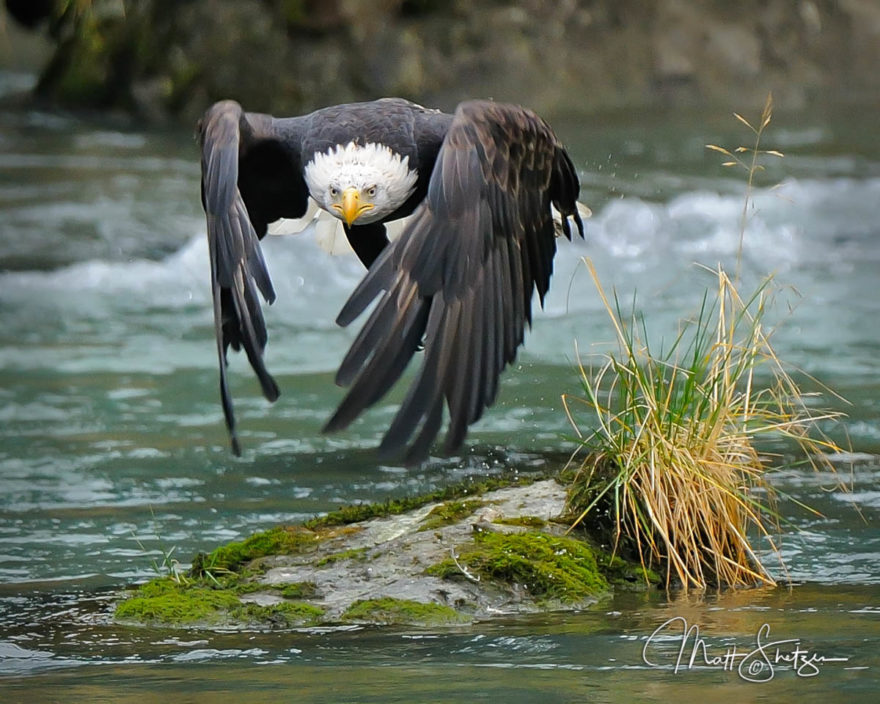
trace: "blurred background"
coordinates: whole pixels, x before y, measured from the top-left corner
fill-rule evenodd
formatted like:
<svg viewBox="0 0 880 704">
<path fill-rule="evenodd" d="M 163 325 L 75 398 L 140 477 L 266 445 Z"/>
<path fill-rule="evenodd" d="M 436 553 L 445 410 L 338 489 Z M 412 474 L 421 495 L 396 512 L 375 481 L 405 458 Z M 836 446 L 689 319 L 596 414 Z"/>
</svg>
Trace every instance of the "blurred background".
<svg viewBox="0 0 880 704">
<path fill-rule="evenodd" d="M 709 669 L 676 676 L 641 667 L 641 643 L 663 620 L 679 614 L 702 626 L 712 648 L 752 643 L 760 624 L 769 621 L 774 637 L 799 639 L 821 655 L 850 658 L 807 683 L 789 672 L 760 687 L 767 702 L 875 701 L 880 661 L 880 489 L 880 224 L 880 4 L 875 0 L 576 0 L 512 2 L 449 0 L 7 0 L 0 5 L 0 701 L 21 701 L 199 701 L 234 694 L 236 701 L 632 701 L 666 702 L 683 694 L 714 701 L 744 700 L 736 674 Z M 704 145 L 753 146 L 755 137 L 731 112 L 757 123 L 770 90 L 777 108 L 761 144 L 786 156 L 765 158 L 745 217 L 744 287 L 775 274 L 774 345 L 817 404 L 848 415 L 822 428 L 848 449 L 833 459 L 840 477 L 812 472 L 786 443 L 768 446 L 789 468 L 772 476 L 781 495 L 783 569 L 765 544 L 760 549 L 777 576 L 795 587 L 705 595 L 623 594 L 578 614 L 511 615 L 460 630 L 431 632 L 397 629 L 247 633 L 128 628 L 111 622 L 113 604 L 123 586 L 155 576 L 150 562 L 169 552 L 185 566 L 198 551 L 347 504 L 427 491 L 474 476 L 556 471 L 578 444 L 560 395 L 581 393 L 577 365 L 612 349 L 613 332 L 581 259 L 591 257 L 604 286 L 645 313 L 651 335 L 670 340 L 714 283 L 699 265 L 735 268 L 747 176 Z M 396 94 L 448 110 L 469 96 L 520 102 L 547 116 L 572 156 L 582 183 L 581 200 L 594 209 L 583 241 L 560 241 L 551 290 L 516 362 L 503 376 L 498 402 L 472 430 L 460 455 L 436 456 L 415 469 L 377 463 L 374 451 L 402 396 L 398 389 L 342 434 L 322 435 L 319 430 L 342 396 L 332 376 L 356 330 L 339 330 L 333 318 L 364 271 L 354 258 L 326 256 L 310 237 L 268 238 L 263 247 L 279 300 L 265 311 L 270 335 L 266 361 L 282 389 L 278 403 L 266 404 L 243 356 L 233 356 L 230 373 L 245 456 L 231 456 L 220 409 L 195 121 L 216 98 L 238 98 L 248 110 L 294 114 L 327 104 Z M 585 433 L 594 422 L 586 412 L 574 419 Z"/>
<path fill-rule="evenodd" d="M 880 5 L 873 0 L 659 0 L 647 3 L 636 0 L 481 0 L 5 0 L 3 63 L 34 68 L 40 74 L 35 93 L 50 105 L 121 110 L 152 119 L 177 118 L 193 120 L 213 101 L 231 96 L 255 111 L 296 114 L 329 104 L 393 94 L 449 109 L 466 96 L 525 103 L 542 113 L 584 112 L 611 108 L 644 109 L 671 104 L 719 104 L 736 108 L 759 103 L 771 88 L 780 107 L 797 110 L 834 101 L 876 100 L 880 86 Z"/>
</svg>

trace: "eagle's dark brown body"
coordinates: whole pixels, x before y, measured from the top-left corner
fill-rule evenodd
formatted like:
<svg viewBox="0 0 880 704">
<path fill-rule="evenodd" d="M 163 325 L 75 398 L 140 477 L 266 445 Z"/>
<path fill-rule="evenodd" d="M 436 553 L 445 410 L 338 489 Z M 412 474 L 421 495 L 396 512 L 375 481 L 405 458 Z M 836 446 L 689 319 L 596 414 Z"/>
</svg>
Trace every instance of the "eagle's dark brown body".
<svg viewBox="0 0 880 704">
<path fill-rule="evenodd" d="M 214 105 L 199 124 L 202 149 L 202 193 L 207 219 L 223 405 L 235 452 L 239 451 L 225 368 L 227 347 L 244 348 L 268 399 L 274 400 L 280 392 L 261 359 L 267 338 L 257 291 L 270 303 L 275 295 L 258 245 L 270 222 L 282 217 L 301 217 L 307 209 L 309 191 L 303 173 L 313 156 L 349 143 L 385 145 L 418 172 L 412 193 L 377 223 L 346 225 L 347 239 L 369 270 L 336 319 L 347 326 L 378 297 L 379 301 L 341 364 L 336 381 L 350 389 L 324 430 L 341 430 L 393 387 L 414 354 L 424 346 L 421 368 L 380 446 L 382 453 L 412 461 L 424 459 L 442 424 L 444 404 L 450 416 L 444 449 L 451 451 L 460 446 L 469 427 L 495 399 L 500 372 L 514 359 L 531 317 L 531 300 L 536 289 L 542 301 L 548 288 L 556 246 L 551 204 L 561 213 L 563 232 L 570 238 L 569 217 L 584 234 L 576 203 L 580 185 L 570 159 L 546 122 L 527 109 L 484 101 L 463 102 L 452 116 L 396 99 L 329 107 L 305 116 L 281 119 L 245 112 L 231 100 Z M 412 215 L 400 238 L 389 244 L 382 223 Z"/>
</svg>

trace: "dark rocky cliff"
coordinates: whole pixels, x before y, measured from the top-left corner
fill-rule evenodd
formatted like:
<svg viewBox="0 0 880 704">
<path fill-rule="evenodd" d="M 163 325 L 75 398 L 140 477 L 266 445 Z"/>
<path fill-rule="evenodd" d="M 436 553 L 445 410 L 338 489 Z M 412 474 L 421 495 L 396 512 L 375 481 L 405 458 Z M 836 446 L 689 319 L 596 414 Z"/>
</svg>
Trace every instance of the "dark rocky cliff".
<svg viewBox="0 0 880 704">
<path fill-rule="evenodd" d="M 124 109 L 153 119 L 174 118 L 191 119 L 216 99 L 232 96 L 253 110 L 292 114 L 330 103 L 395 94 L 448 109 L 465 97 L 483 96 L 523 103 L 550 114 L 612 108 L 645 108 L 672 102 L 740 107 L 760 104 L 771 89 L 779 106 L 795 109 L 829 101 L 875 101 L 880 95 L 880 5 L 876 0 L 669 0 L 525 0 L 521 2 L 443 0 L 45 0 L 38 3 L 6 0 L 7 11 L 54 40 L 54 54 L 42 73 L 37 92 L 41 99 L 60 105 Z"/>
</svg>

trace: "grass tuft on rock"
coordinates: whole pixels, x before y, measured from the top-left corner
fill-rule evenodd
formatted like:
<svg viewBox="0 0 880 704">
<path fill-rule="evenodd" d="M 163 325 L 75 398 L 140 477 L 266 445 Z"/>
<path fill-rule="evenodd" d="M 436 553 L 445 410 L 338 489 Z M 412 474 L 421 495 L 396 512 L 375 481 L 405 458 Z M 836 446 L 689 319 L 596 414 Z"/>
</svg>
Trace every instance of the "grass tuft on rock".
<svg viewBox="0 0 880 704">
<path fill-rule="evenodd" d="M 772 536 L 778 529 L 775 494 L 766 476 L 770 460 L 759 451 L 763 439 L 793 441 L 813 466 L 833 470 L 826 453 L 841 450 L 817 429 L 817 424 L 840 415 L 814 410 L 777 356 L 770 341 L 772 330 L 765 321 L 772 294 L 769 277 L 746 297 L 738 290 L 740 263 L 737 257 L 737 275 L 731 280 L 720 264 L 711 270 L 715 286 L 703 295 L 702 304 L 694 320 L 683 321 L 670 348 L 658 352 L 649 345 L 646 321 L 633 307 L 626 315 L 615 295 L 610 303 L 590 261 L 586 262 L 615 332 L 618 352 L 607 354 L 597 371 L 580 367 L 583 396 L 563 396 L 568 415 L 582 442 L 582 460 L 570 489 L 570 505 L 576 515 L 575 525 L 588 520 L 609 530 L 613 550 L 636 556 L 645 570 L 664 571 L 666 584 L 702 588 L 711 584 L 733 586 L 776 583 L 750 544 L 749 532 L 765 537 L 776 552 Z M 745 228 L 749 197 L 760 154 L 783 155 L 760 149 L 761 135 L 770 121 L 773 106 L 769 97 L 757 129 L 737 115 L 755 134 L 754 146 L 732 150 L 710 147 L 731 159 L 725 165 L 742 166 L 750 172 L 741 228 Z M 583 421 L 580 410 L 585 408 L 591 420 Z M 583 434 L 579 428 L 588 425 L 595 429 Z"/>
<path fill-rule="evenodd" d="M 590 268 L 617 332 L 620 352 L 607 355 L 603 367 L 590 373 L 580 366 L 584 397 L 565 397 L 566 409 L 574 424 L 578 406 L 589 408 L 598 422 L 595 430 L 582 437 L 585 456 L 570 488 L 570 505 L 577 515 L 575 526 L 593 514 L 597 523 L 610 523 L 614 549 L 621 547 L 635 555 L 647 570 L 665 570 L 667 585 L 702 588 L 710 584 L 736 586 L 776 583 L 751 546 L 749 532 L 756 531 L 775 549 L 773 538 L 779 523 L 774 490 L 766 476 L 770 459 L 758 450 L 763 439 L 794 441 L 813 465 L 831 468 L 824 453 L 840 451 L 833 442 L 815 431 L 817 423 L 838 415 L 814 411 L 777 358 L 763 324 L 767 299 L 764 285 L 745 302 L 722 268 L 714 271 L 719 286 L 713 301 L 705 300 L 696 320 L 685 324 L 670 351 L 656 355 L 648 345 L 644 320 L 635 313 L 624 318 L 617 300 L 612 308 Z M 759 369 L 772 380 L 762 385 L 756 376 Z"/>
</svg>

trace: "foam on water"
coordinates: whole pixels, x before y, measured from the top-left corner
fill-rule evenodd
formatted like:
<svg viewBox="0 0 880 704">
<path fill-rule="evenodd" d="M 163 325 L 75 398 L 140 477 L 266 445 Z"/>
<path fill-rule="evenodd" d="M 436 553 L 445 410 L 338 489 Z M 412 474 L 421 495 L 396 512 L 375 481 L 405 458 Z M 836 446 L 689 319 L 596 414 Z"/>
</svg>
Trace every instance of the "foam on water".
<svg viewBox="0 0 880 704">
<path fill-rule="evenodd" d="M 863 321 L 878 312 L 874 291 L 880 257 L 880 228 L 874 211 L 880 199 L 880 179 L 789 180 L 779 189 L 757 191 L 747 212 L 742 262 L 743 292 L 750 291 L 772 273 L 779 296 L 768 320 L 783 323 L 774 339 L 782 356 L 814 373 L 876 370 L 877 332 Z M 527 343 L 526 354 L 550 361 L 561 349 L 573 352 L 572 339 L 578 339 L 582 350 L 594 342 L 613 340 L 613 333 L 592 281 L 579 257 L 591 258 L 607 294 L 616 291 L 624 311 L 629 310 L 635 294 L 638 308 L 646 313 L 650 332 L 669 339 L 678 331 L 678 320 L 698 312 L 703 292 L 715 290 L 714 277 L 704 269 L 721 263 L 731 276 L 736 271 L 743 211 L 743 197 L 691 190 L 661 204 L 630 197 L 610 202 L 587 223 L 587 241 L 559 245 L 553 284 L 543 313 L 536 316 L 536 332 Z M 847 356 L 833 353 L 841 343 L 850 346 Z"/>
<path fill-rule="evenodd" d="M 200 365 L 198 347 L 204 346 L 204 365 L 213 365 L 210 343 L 211 318 L 207 246 L 204 234 L 194 234 L 179 250 L 161 260 L 133 259 L 126 261 L 89 260 L 48 272 L 9 272 L 0 274 L 0 299 L 8 345 L 0 356 L 13 365 L 48 363 L 83 370 L 95 359 L 95 346 L 109 345 L 108 355 L 98 355 L 100 365 L 109 360 L 114 370 Z M 711 276 L 695 264 L 712 267 L 719 261 L 732 273 L 739 247 L 743 197 L 695 190 L 661 204 L 634 198 L 612 200 L 586 223 L 586 241 L 560 242 L 553 285 L 525 349 L 529 356 L 557 362 L 560 346 L 569 352 L 572 339 L 609 339 L 600 300 L 580 258 L 591 257 L 607 290 L 615 289 L 623 302 L 637 293 L 639 307 L 651 313 L 660 328 L 675 329 L 675 319 L 697 308 L 703 291 L 712 285 Z M 775 272 L 778 284 L 798 287 L 809 299 L 801 303 L 813 342 L 841 339 L 828 329 L 856 325 L 844 333 L 853 344 L 861 330 L 857 319 L 880 257 L 875 209 L 880 199 L 880 179 L 791 180 L 778 189 L 757 191 L 746 215 L 747 228 L 743 248 L 743 272 L 748 282 Z M 334 317 L 364 271 L 354 257 L 329 257 L 307 236 L 266 239 L 263 247 L 279 300 L 266 313 L 275 368 L 295 373 L 300 363 L 314 369 L 307 346 L 334 349 L 318 367 L 332 369 L 348 336 L 335 328 Z M 41 330 L 33 324 L 34 316 L 59 320 L 59 327 Z M 31 352 L 25 359 L 14 346 L 15 339 L 27 339 Z M 62 354 L 55 345 L 60 337 L 67 343 Z M 126 354 L 115 353 L 122 344 Z"/>
</svg>

